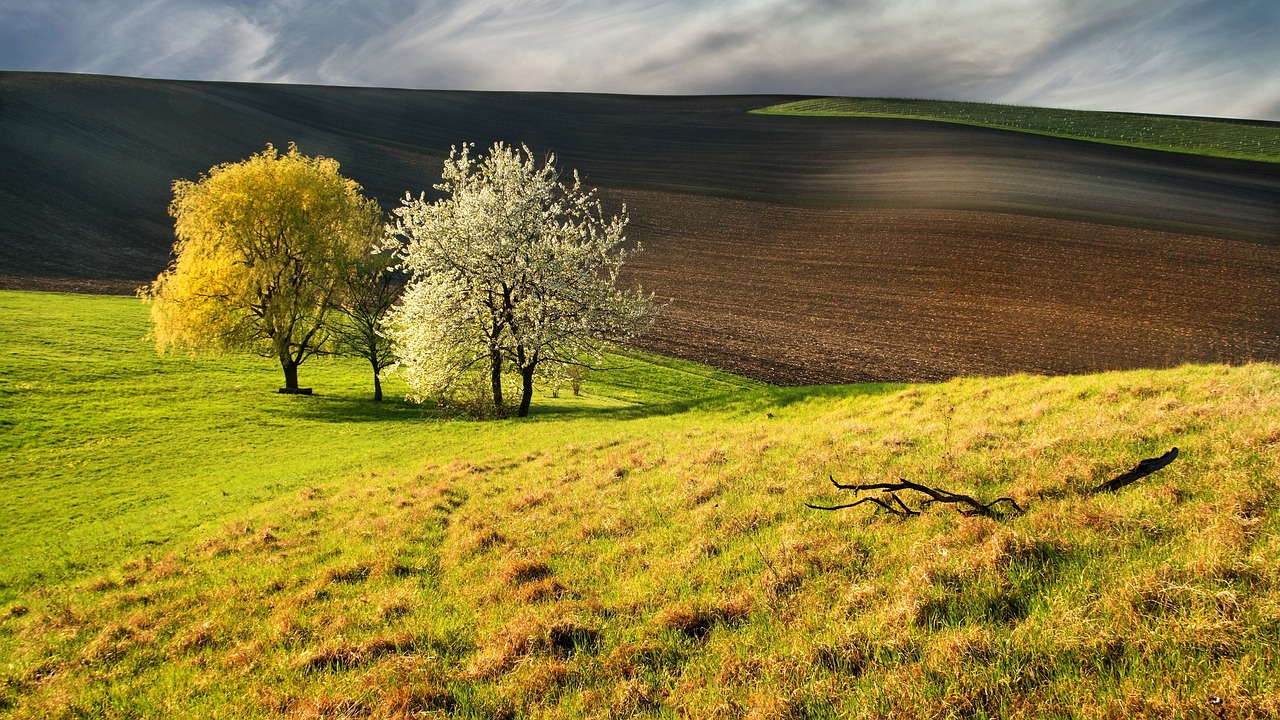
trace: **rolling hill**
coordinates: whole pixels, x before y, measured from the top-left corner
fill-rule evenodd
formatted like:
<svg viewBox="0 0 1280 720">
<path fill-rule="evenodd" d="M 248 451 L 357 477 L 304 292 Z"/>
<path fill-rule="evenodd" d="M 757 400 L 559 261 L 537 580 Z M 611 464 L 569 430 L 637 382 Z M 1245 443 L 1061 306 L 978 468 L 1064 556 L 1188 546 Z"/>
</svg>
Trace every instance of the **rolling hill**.
<svg viewBox="0 0 1280 720">
<path fill-rule="evenodd" d="M 672 302 L 646 346 L 785 383 L 1003 374 L 937 383 L 775 387 L 701 365 L 629 349 L 590 379 L 584 396 L 540 397 L 531 418 L 484 423 L 406 402 L 394 376 L 385 403 L 370 403 L 367 370 L 352 358 L 317 358 L 304 369 L 315 396 L 278 395 L 275 363 L 251 356 L 157 356 L 146 340 L 147 308 L 128 297 L 0 291 L 0 526 L 0 714 L 9 717 L 709 717 L 1269 718 L 1280 714 L 1280 365 L 1280 341 L 1280 165 L 1167 153 L 911 119 L 778 117 L 748 113 L 793 97 L 674 98 L 431 92 L 173 82 L 0 73 L 0 286 L 127 292 L 165 266 L 169 244 L 168 183 L 273 143 L 334 156 L 385 205 L 431 184 L 450 142 L 522 141 L 582 171 L 611 204 L 626 200 L 644 251 L 629 272 Z M 1012 497 L 1025 512 L 972 517 L 901 495 L 920 515 L 899 518 L 866 506 L 825 513 L 805 507 L 850 501 L 829 483 L 890 481 L 898 477 L 984 499 Z M 1114 494 L 1090 489 L 1177 445 L 1177 463 Z"/>
<path fill-rule="evenodd" d="M 352 358 L 319 358 L 303 368 L 316 396 L 280 396 L 275 363 L 259 357 L 158 357 L 144 340 L 147 308 L 126 297 L 0 292 L 0 483 L 0 716 L 16 718 L 814 718 L 1275 718 L 1280 707 L 1280 365 L 1208 365 L 1063 377 L 960 378 L 945 383 L 772 388 L 687 363 L 643 361 L 592 375 L 583 397 L 539 398 L 531 418 L 479 423 L 392 399 L 372 404 L 366 368 Z M 850 502 L 827 478 L 847 483 L 907 479 L 984 499 L 1012 497 L 1026 513 L 976 518 L 899 493 L 920 516 L 894 517 L 869 505 L 824 514 L 804 505 Z M 1176 445 L 1177 462 L 1115 493 L 1089 490 Z"/>
<path fill-rule="evenodd" d="M 127 292 L 164 268 L 172 239 L 167 207 L 170 183 L 273 144 L 296 141 L 305 153 L 330 155 L 388 209 L 407 191 L 428 190 L 451 143 L 504 140 L 557 154 L 561 168 L 575 168 L 612 203 L 626 201 L 633 218 L 631 236 L 646 246 L 629 275 L 673 302 L 644 346 L 780 383 L 922 380 L 1021 371 L 1056 373 L 1172 365 L 1182 361 L 1280 360 L 1280 165 L 1111 146 L 969 126 L 883 118 L 801 118 L 750 114 L 751 110 L 799 98 L 770 96 L 682 97 L 427 91 L 164 81 L 76 75 L 0 73 L 0 277 L 6 287 L 58 287 Z"/>
</svg>

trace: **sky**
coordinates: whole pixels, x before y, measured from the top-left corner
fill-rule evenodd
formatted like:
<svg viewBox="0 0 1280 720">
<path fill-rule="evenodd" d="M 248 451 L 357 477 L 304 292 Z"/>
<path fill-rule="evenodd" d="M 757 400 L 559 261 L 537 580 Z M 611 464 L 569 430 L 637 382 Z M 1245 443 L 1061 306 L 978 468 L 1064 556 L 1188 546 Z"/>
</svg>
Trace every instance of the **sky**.
<svg viewBox="0 0 1280 720">
<path fill-rule="evenodd" d="M 161 78 L 446 89 L 566 91 L 654 94 L 766 93 L 952 99 L 1094 109 L 1280 120 L 1280 0 L 237 0 L 0 0 L 0 70 L 78 72 Z"/>
</svg>

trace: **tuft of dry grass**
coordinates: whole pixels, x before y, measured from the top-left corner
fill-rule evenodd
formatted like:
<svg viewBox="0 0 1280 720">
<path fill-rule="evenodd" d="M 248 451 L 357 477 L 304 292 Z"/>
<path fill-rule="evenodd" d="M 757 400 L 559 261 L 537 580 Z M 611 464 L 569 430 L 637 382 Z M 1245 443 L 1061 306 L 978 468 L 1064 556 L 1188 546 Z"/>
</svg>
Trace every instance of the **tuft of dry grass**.
<svg viewBox="0 0 1280 720">
<path fill-rule="evenodd" d="M 515 596 L 518 601 L 525 603 L 545 602 L 565 599 L 570 596 L 569 588 L 557 579 L 553 578 L 543 578 L 524 585 L 516 591 Z"/>
<path fill-rule="evenodd" d="M 410 634 L 402 633 L 394 636 L 370 638 L 361 642 L 338 642 L 328 643 L 303 654 L 298 663 L 298 667 L 310 671 L 337 670 L 346 670 L 373 662 L 386 655 L 412 653 L 415 648 L 415 640 Z"/>
<path fill-rule="evenodd" d="M 327 568 L 321 575 L 319 582 L 320 586 L 335 584 L 357 584 L 368 580 L 373 571 L 368 564 L 356 564 L 344 566 Z"/>
<path fill-rule="evenodd" d="M 676 631 L 692 638 L 702 639 L 717 626 L 731 627 L 744 621 L 751 612 L 753 603 L 750 594 L 741 593 L 729 598 L 723 598 L 717 601 L 686 602 L 680 601 L 665 606 L 654 615 L 653 622 L 657 627 Z"/>
<path fill-rule="evenodd" d="M 358 700 L 353 698 L 335 694 L 323 693 L 317 697 L 294 703 L 290 703 L 289 717 L 295 720 L 335 720 L 351 718 L 365 718 L 370 716 L 370 708 Z"/>
<path fill-rule="evenodd" d="M 554 658 L 565 658 L 583 649 L 593 648 L 599 636 L 598 631 L 569 616 L 545 618 L 527 614 L 516 617 L 482 642 L 478 651 L 467 666 L 464 676 L 474 679 L 480 678 L 492 680 L 508 672 L 523 658 L 534 654 Z"/>
<path fill-rule="evenodd" d="M 498 574 L 503 581 L 511 585 L 522 585 L 548 578 L 553 574 L 550 566 L 544 562 L 535 560 L 514 559 L 508 562 L 501 568 Z"/>
<path fill-rule="evenodd" d="M 169 648 L 169 656 L 175 658 L 196 653 L 208 648 L 213 647 L 216 643 L 219 632 L 219 628 L 210 620 L 188 628 L 180 632 L 171 642 Z"/>
</svg>

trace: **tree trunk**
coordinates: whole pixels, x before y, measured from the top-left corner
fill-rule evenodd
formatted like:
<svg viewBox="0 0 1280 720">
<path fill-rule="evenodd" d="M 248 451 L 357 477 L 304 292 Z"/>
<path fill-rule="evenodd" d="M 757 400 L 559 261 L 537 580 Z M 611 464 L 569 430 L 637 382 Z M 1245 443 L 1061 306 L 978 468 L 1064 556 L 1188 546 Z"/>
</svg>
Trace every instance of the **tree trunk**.
<svg viewBox="0 0 1280 720">
<path fill-rule="evenodd" d="M 500 350 L 492 348 L 490 357 L 491 365 L 490 371 L 491 391 L 498 418 L 505 417 L 505 410 L 502 389 L 502 383 L 501 374 L 503 358 Z"/>
<path fill-rule="evenodd" d="M 526 417 L 529 412 L 533 391 L 533 378 L 536 366 L 521 367 L 522 387 L 521 400 L 517 416 L 520 417 Z"/>
<path fill-rule="evenodd" d="M 298 364 L 291 359 L 287 360 L 282 360 L 282 367 L 285 379 L 285 385 L 283 389 L 286 392 L 294 392 L 298 391 Z"/>
<path fill-rule="evenodd" d="M 375 362 L 373 375 L 374 381 L 374 393 L 373 400 L 376 402 L 381 402 L 383 398 L 378 369 Z"/>
<path fill-rule="evenodd" d="M 285 386 L 277 390 L 281 394 L 289 394 L 312 395 L 312 388 L 298 388 L 298 363 L 291 359 L 287 360 L 282 360 L 282 367 L 285 377 Z"/>
</svg>

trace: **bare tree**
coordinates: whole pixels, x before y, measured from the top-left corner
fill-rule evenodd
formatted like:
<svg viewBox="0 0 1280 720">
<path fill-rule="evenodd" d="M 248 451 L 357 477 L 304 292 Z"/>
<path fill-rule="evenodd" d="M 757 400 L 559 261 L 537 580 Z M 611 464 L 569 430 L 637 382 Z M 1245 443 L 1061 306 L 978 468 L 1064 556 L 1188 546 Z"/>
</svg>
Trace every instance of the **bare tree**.
<svg viewBox="0 0 1280 720">
<path fill-rule="evenodd" d="M 381 373 L 395 362 L 390 339 L 384 336 L 382 329 L 383 319 L 401 296 L 405 282 L 404 276 L 395 268 L 393 255 L 387 253 L 373 253 L 347 264 L 340 275 L 337 289 L 332 300 L 333 311 L 329 327 L 335 352 L 364 359 L 370 364 L 373 374 L 374 390 L 373 401 L 382 401 Z"/>
</svg>

